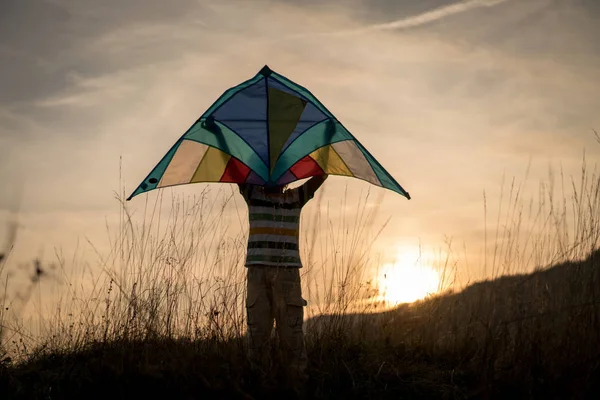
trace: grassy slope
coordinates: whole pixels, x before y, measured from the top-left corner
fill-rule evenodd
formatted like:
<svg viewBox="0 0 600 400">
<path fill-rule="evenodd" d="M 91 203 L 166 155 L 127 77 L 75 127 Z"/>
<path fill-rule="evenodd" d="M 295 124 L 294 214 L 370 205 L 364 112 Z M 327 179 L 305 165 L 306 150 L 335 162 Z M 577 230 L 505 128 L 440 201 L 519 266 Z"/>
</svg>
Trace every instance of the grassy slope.
<svg viewBox="0 0 600 400">
<path fill-rule="evenodd" d="M 510 276 L 472 285 L 460 293 L 449 294 L 380 314 L 364 315 L 324 316 L 307 322 L 307 340 L 310 362 L 310 380 L 306 387 L 312 398 L 590 398 L 600 390 L 600 278 L 600 252 L 595 252 L 585 261 L 558 265 L 529 275 Z M 277 375 L 276 365 L 265 377 L 252 372 L 244 358 L 243 337 L 206 336 L 197 341 L 159 337 L 88 342 L 75 349 L 37 351 L 20 364 L 5 363 L 0 370 L 0 392 L 3 398 L 83 398 L 94 397 L 127 398 L 144 395 L 177 398 L 199 398 L 216 397 L 245 398 L 292 397 L 289 382 Z"/>
</svg>

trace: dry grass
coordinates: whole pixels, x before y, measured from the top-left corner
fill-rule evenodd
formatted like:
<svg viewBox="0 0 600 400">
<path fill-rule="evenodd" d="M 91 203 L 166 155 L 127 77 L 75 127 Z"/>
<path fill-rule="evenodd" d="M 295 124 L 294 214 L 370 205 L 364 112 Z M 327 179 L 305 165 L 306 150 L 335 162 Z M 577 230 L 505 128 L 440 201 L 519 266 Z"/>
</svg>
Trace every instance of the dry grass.
<svg viewBox="0 0 600 400">
<path fill-rule="evenodd" d="M 306 388 L 310 398 L 541 398 L 587 398 L 599 389 L 600 343 L 600 289 L 598 241 L 600 237 L 600 181 L 595 171 L 589 173 L 584 164 L 581 181 L 556 188 L 553 175 L 541 188 L 536 202 L 524 200 L 521 187 L 512 182 L 507 198 L 502 195 L 487 260 L 491 280 L 473 284 L 459 292 L 449 292 L 378 314 L 367 303 L 359 313 L 352 305 L 373 295 L 376 288 L 365 272 L 376 261 L 369 248 L 382 230 L 370 224 L 378 210 L 362 202 L 356 205 L 357 214 L 333 224 L 333 210 L 322 204 L 315 205 L 319 213 L 303 218 L 306 235 L 303 276 L 306 296 L 317 305 L 307 324 L 310 380 Z M 69 286 L 55 315 L 45 321 L 46 332 L 34 342 L 12 343 L 12 361 L 0 366 L 0 392 L 24 398 L 167 396 L 174 398 L 241 398 L 292 397 L 291 384 L 278 374 L 276 356 L 271 374 L 262 377 L 249 369 L 245 356 L 245 287 L 243 262 L 246 231 L 233 238 L 229 230 L 244 218 L 227 219 L 225 210 L 235 198 L 222 188 L 224 201 L 216 203 L 205 193 L 193 199 L 173 198 L 168 217 L 162 217 L 163 196 L 148 197 L 142 217 L 132 217 L 126 204 L 121 202 L 120 228 L 111 237 L 111 253 L 97 253 L 102 272 L 88 276 L 86 287 Z M 438 267 L 451 280 L 460 265 L 445 257 Z M 21 327 L 1 321 L 5 331 L 23 333 Z M 60 271 L 69 270 L 67 263 L 59 257 Z M 534 273 L 522 273 L 533 266 L 539 267 Z"/>
</svg>

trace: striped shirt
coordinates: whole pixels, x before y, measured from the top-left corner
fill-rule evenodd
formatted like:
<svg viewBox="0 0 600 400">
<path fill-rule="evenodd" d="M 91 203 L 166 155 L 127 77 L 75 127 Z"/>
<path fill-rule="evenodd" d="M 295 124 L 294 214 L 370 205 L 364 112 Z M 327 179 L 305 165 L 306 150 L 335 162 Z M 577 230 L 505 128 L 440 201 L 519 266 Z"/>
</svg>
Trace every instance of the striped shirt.
<svg viewBox="0 0 600 400">
<path fill-rule="evenodd" d="M 240 191 L 247 203 L 249 210 L 249 222 L 250 226 L 246 262 L 246 267 L 254 265 L 275 266 L 297 268 L 302 267 L 299 251 L 299 228 L 301 208 L 314 196 L 304 185 L 294 189 L 287 190 L 281 194 L 265 194 L 262 186 L 244 184 L 240 185 Z"/>
</svg>

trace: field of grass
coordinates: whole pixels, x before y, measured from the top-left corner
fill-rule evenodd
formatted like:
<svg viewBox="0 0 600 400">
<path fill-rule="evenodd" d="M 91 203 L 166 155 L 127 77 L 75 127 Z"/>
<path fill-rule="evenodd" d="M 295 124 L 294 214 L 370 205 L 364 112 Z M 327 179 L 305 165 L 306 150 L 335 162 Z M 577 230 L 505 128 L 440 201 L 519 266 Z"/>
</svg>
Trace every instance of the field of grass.
<svg viewBox="0 0 600 400">
<path fill-rule="evenodd" d="M 357 312 L 351 305 L 374 294 L 365 271 L 373 259 L 368 249 L 377 236 L 366 229 L 376 209 L 361 205 L 349 224 L 333 228 L 330 219 L 309 221 L 311 226 L 325 225 L 328 239 L 320 251 L 334 256 L 320 258 L 308 253 L 311 235 L 304 247 L 306 265 L 303 273 L 305 296 L 318 305 L 305 324 L 310 378 L 300 391 L 280 372 L 274 343 L 271 367 L 266 372 L 251 369 L 246 359 L 245 340 L 244 236 L 229 238 L 222 207 L 201 197 L 188 200 L 174 200 L 168 220 L 160 220 L 161 197 L 144 212 L 144 219 L 136 223 L 123 204 L 120 230 L 111 236 L 111 254 L 98 254 L 102 273 L 93 277 L 85 288 L 69 286 L 54 316 L 46 319 L 43 334 L 30 342 L 24 328 L 8 318 L 12 305 L 5 294 L 0 319 L 4 349 L 0 359 L 0 398 L 124 398 L 139 397 L 183 399 L 218 398 L 366 398 L 413 399 L 595 398 L 600 391 L 600 232 L 600 179 L 586 170 L 584 162 L 581 179 L 558 199 L 553 184 L 543 185 L 535 206 L 523 200 L 521 189 L 513 184 L 499 209 L 489 259 L 490 280 L 473 283 L 460 290 L 449 289 L 412 304 L 405 304 L 379 313 L 368 305 Z M 447 259 L 440 261 L 439 270 L 450 279 L 462 266 Z M 7 252 L 0 261 L 0 274 L 10 266 Z M 66 270 L 65 261 L 59 259 L 59 270 Z"/>
</svg>

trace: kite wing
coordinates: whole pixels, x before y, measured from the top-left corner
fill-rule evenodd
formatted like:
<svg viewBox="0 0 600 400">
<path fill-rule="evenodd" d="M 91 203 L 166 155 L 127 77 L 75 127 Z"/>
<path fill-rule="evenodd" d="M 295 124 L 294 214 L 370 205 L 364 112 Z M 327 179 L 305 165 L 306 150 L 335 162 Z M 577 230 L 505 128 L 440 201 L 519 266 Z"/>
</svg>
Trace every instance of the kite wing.
<svg viewBox="0 0 600 400">
<path fill-rule="evenodd" d="M 409 195 L 377 161 L 309 91 L 271 70 L 266 65 L 255 77 L 226 91 L 188 130 L 175 144 L 128 199 L 154 189 L 191 183 L 208 182 L 248 183 L 260 185 L 282 185 L 313 176 L 327 174 L 354 177 L 394 191 L 410 199 Z"/>
</svg>

